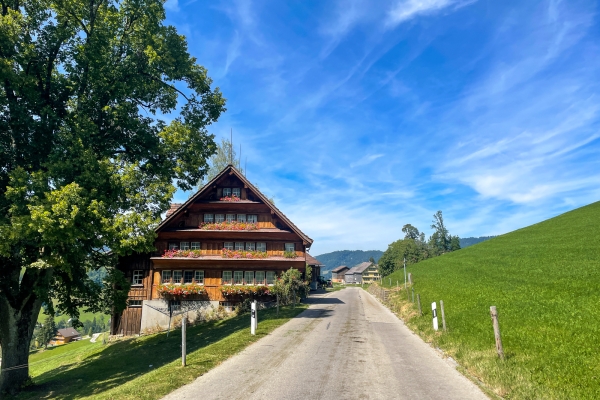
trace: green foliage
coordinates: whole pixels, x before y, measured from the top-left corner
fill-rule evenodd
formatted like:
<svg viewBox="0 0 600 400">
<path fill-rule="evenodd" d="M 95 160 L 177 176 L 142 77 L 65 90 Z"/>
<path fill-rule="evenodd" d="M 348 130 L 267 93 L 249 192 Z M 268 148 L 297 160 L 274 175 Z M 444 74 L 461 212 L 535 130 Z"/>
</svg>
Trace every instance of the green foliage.
<svg viewBox="0 0 600 400">
<path fill-rule="evenodd" d="M 45 319 L 43 323 L 41 328 L 39 329 L 39 333 L 37 337 L 38 345 L 47 348 L 49 342 L 55 335 L 57 331 L 57 328 L 53 317 L 49 315 Z"/>
<path fill-rule="evenodd" d="M 204 179 L 203 184 L 207 183 L 215 177 L 225 168 L 230 164 L 243 173 L 243 170 L 241 166 L 240 161 L 231 141 L 228 139 L 222 138 L 220 144 L 217 144 L 216 151 L 210 158 L 209 164 L 210 166 Z"/>
<path fill-rule="evenodd" d="M 438 346 L 444 349 L 473 375 L 482 380 L 504 398 L 585 399 L 600 398 L 600 355 L 596 345 L 600 336 L 600 293 L 597 286 L 600 281 L 600 253 L 597 248 L 600 241 L 600 201 L 538 224 L 506 234 L 465 249 L 420 262 L 409 269 L 414 278 L 414 291 L 420 294 L 423 306 L 443 299 L 449 330 L 447 334 L 432 334 L 431 329 L 431 312 L 429 307 L 423 307 L 425 317 L 408 316 L 408 325 L 423 333 Z M 497 306 L 506 361 L 500 362 L 495 352 L 493 331 L 489 311 L 491 305 Z M 391 275 L 392 280 L 403 280 L 402 270 Z"/>
<path fill-rule="evenodd" d="M 225 101 L 218 89 L 213 89 L 206 70 L 188 53 L 186 40 L 171 26 L 164 25 L 165 13 L 162 0 L 94 2 L 90 0 L 51 1 L 26 0 L 19 2 L 3 2 L 0 19 L 0 180 L 0 341 L 11 335 L 28 341 L 42 301 L 52 306 L 51 299 L 58 299 L 57 310 L 76 318 L 83 306 L 106 310 L 124 306 L 123 296 L 108 293 L 114 289 L 126 292 L 129 286 L 113 271 L 116 256 L 152 250 L 154 229 L 177 187 L 188 191 L 208 172 L 207 158 L 214 153 L 216 146 L 206 128 L 224 112 Z M 87 276 L 87 272 L 106 268 L 109 273 L 103 288 Z M 8 383 L 0 374 L 0 391 Z M 16 375 L 10 384 L 17 386 Z"/>
<path fill-rule="evenodd" d="M 302 298 L 307 297 L 310 291 L 310 281 L 302 279 L 302 273 L 297 269 L 291 268 L 282 273 L 277 279 L 273 287 L 273 292 L 278 295 L 281 304 L 295 304 L 298 298 Z"/>
</svg>

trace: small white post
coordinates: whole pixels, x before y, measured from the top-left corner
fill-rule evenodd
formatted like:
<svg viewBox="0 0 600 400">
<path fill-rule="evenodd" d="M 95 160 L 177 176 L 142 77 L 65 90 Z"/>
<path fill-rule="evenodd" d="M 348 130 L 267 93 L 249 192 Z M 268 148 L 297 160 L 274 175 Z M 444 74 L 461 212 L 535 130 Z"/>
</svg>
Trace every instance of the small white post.
<svg viewBox="0 0 600 400">
<path fill-rule="evenodd" d="M 436 302 L 432 302 L 431 306 L 432 308 L 433 326 L 434 330 L 437 331 L 438 331 L 438 324 L 437 311 L 437 307 Z"/>
<path fill-rule="evenodd" d="M 182 350 L 182 366 L 186 367 L 186 325 L 187 319 L 184 315 L 182 322 L 181 332 L 182 334 L 182 346 L 181 344 Z"/>
<path fill-rule="evenodd" d="M 255 335 L 256 333 L 256 322 L 255 324 L 256 316 L 256 304 L 257 303 L 253 302 L 251 304 L 251 335 Z"/>
</svg>

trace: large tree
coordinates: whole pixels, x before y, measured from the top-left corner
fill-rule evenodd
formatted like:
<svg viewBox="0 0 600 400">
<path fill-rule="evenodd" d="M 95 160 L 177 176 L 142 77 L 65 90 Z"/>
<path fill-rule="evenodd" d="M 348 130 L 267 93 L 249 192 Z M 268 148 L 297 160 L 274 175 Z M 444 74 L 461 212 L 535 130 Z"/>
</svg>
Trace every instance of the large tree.
<svg viewBox="0 0 600 400">
<path fill-rule="evenodd" d="M 108 310 L 123 307 L 126 287 L 114 265 L 115 257 L 137 251 L 150 251 L 156 225 L 177 187 L 190 191 L 209 169 L 206 161 L 214 152 L 216 143 L 206 128 L 224 112 L 225 101 L 218 89 L 213 89 L 206 70 L 188 53 L 186 41 L 173 27 L 164 25 L 165 13 L 162 0 L 0 0 L 0 345 L 2 349 L 2 371 L 0 375 L 0 392 L 15 392 L 28 377 L 28 351 L 36 320 L 43 302 L 53 314 L 53 299 L 57 301 L 57 309 L 77 320 L 79 307 Z M 105 285 L 99 285 L 88 278 L 87 272 L 102 267 L 109 271 Z"/>
</svg>

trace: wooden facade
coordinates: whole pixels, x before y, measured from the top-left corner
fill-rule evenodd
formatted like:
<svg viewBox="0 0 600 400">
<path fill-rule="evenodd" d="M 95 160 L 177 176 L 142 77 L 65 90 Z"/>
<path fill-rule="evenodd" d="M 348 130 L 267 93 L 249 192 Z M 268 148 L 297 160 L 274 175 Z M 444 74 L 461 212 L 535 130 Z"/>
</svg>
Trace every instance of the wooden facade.
<svg viewBox="0 0 600 400">
<path fill-rule="evenodd" d="M 216 302 L 227 302 L 221 292 L 225 271 L 252 278 L 251 284 L 269 284 L 265 277 L 276 275 L 292 267 L 305 272 L 307 251 L 313 241 L 302 232 L 237 170 L 230 165 L 181 206 L 173 204 L 166 217 L 156 229 L 155 252 L 148 254 L 137 254 L 120 258 L 118 267 L 132 283 L 128 306 L 123 313 L 113 315 L 111 322 L 111 334 L 131 335 L 139 333 L 144 309 L 144 301 L 161 299 L 157 289 L 164 283 L 179 284 L 185 282 L 184 276 L 202 277 L 200 282 L 206 290 L 205 300 Z M 201 225 L 206 222 L 221 222 L 222 219 L 238 223 L 251 220 L 258 229 L 248 230 L 236 230 L 207 229 Z M 224 247 L 236 249 L 240 246 L 244 248 L 243 252 L 260 250 L 264 258 L 224 258 Z M 165 257 L 167 250 L 189 250 L 196 252 L 193 258 L 179 256 Z M 235 201 L 229 201 L 233 194 L 237 194 Z M 170 277 L 169 282 L 163 282 L 164 277 Z M 263 282 L 255 281 L 262 276 Z"/>
</svg>

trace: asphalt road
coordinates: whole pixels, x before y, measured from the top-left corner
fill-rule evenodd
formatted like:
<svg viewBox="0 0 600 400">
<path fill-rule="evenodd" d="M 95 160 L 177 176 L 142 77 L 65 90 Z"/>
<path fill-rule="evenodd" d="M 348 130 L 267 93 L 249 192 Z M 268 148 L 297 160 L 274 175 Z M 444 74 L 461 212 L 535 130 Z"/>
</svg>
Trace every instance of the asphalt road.
<svg viewBox="0 0 600 400">
<path fill-rule="evenodd" d="M 190 384 L 171 393 L 166 399 L 361 399 L 488 399 L 474 384 L 457 372 L 451 364 L 415 335 L 387 309 L 372 296 L 360 288 L 348 288 L 308 300 L 313 303 L 310 308 L 266 337 L 255 343 Z"/>
</svg>

